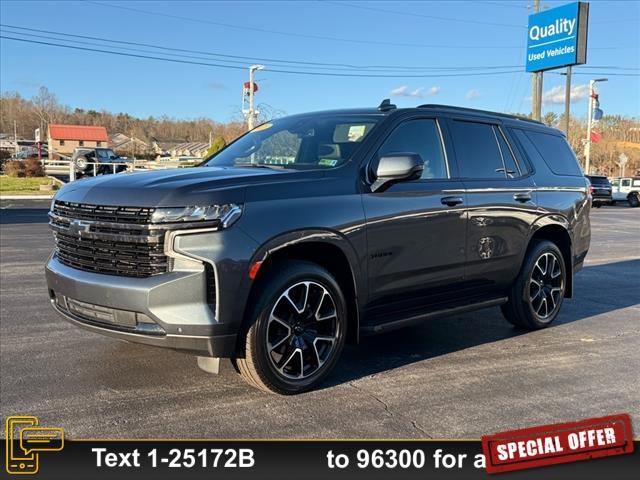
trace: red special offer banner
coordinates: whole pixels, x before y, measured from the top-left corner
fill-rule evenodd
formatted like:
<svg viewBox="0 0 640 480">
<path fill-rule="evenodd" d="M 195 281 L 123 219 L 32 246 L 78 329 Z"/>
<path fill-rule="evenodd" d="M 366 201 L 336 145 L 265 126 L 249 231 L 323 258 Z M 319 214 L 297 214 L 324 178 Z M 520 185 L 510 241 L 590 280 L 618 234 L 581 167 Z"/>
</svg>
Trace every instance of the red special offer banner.
<svg viewBox="0 0 640 480">
<path fill-rule="evenodd" d="M 535 427 L 499 433 L 482 437 L 482 446 L 486 461 L 486 469 L 488 473 L 497 473 L 608 456 L 632 453 L 634 448 L 630 417 L 625 413 L 605 417 L 588 419 L 574 422 Z"/>
</svg>

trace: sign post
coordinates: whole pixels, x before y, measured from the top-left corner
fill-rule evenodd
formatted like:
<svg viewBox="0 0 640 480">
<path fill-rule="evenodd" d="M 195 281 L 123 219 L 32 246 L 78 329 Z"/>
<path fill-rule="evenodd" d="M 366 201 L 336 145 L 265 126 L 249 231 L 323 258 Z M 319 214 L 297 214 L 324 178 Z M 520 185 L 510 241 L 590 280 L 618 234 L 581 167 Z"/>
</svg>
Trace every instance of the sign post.
<svg viewBox="0 0 640 480">
<path fill-rule="evenodd" d="M 620 168 L 620 177 L 624 177 L 625 169 L 628 160 L 628 156 L 624 153 L 621 153 L 618 158 L 618 162 L 617 162 Z"/>
<path fill-rule="evenodd" d="M 36 128 L 34 133 L 34 137 L 37 147 L 38 155 L 38 159 L 41 163 L 42 161 L 42 150 L 41 139 L 40 128 Z"/>
</svg>

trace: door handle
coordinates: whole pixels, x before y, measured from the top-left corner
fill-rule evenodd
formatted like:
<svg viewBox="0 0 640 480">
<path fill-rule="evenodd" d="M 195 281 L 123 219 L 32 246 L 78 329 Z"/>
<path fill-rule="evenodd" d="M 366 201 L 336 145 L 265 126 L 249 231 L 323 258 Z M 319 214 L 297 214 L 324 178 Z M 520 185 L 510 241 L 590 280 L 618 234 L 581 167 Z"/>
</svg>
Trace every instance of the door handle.
<svg viewBox="0 0 640 480">
<path fill-rule="evenodd" d="M 514 200 L 523 203 L 527 203 L 525 202 L 531 201 L 532 197 L 530 192 L 522 192 L 518 193 L 515 193 L 513 196 Z"/>
<path fill-rule="evenodd" d="M 441 203 L 444 205 L 452 207 L 463 203 L 463 199 L 462 197 L 454 196 L 447 196 L 441 198 Z"/>
</svg>

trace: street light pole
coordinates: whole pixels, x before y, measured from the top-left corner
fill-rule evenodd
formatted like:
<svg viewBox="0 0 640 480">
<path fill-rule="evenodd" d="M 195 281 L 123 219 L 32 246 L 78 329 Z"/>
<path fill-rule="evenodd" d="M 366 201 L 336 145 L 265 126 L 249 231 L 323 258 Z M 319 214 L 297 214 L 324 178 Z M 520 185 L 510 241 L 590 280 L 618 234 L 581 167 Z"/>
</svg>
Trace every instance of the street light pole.
<svg viewBox="0 0 640 480">
<path fill-rule="evenodd" d="M 249 108 L 247 121 L 248 129 L 251 130 L 255 125 L 256 117 L 256 113 L 254 103 L 254 72 L 266 68 L 262 65 L 251 65 L 249 69 Z"/>
<path fill-rule="evenodd" d="M 591 164 L 590 166 L 591 143 L 592 145 L 591 137 L 593 121 L 594 95 L 594 87 L 595 83 L 608 81 L 608 78 L 601 78 L 599 79 L 594 79 L 590 80 L 589 85 L 589 95 L 588 112 L 587 135 L 585 146 L 585 174 L 589 175 Z"/>
</svg>

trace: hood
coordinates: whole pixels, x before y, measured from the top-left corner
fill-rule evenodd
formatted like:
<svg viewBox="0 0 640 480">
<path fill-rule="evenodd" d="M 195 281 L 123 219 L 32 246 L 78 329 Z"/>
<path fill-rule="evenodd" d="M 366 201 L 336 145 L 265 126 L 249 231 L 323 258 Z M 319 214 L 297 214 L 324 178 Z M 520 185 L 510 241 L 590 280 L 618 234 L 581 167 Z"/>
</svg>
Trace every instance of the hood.
<svg viewBox="0 0 640 480">
<path fill-rule="evenodd" d="M 199 167 L 195 168 L 176 169 L 106 175 L 72 182 L 63 187 L 55 196 L 56 200 L 80 203 L 104 205 L 151 207 L 164 206 L 208 205 L 223 203 L 243 203 L 245 186 L 282 180 L 291 180 L 293 176 L 300 175 L 297 171 L 276 170 L 259 168 Z"/>
</svg>

